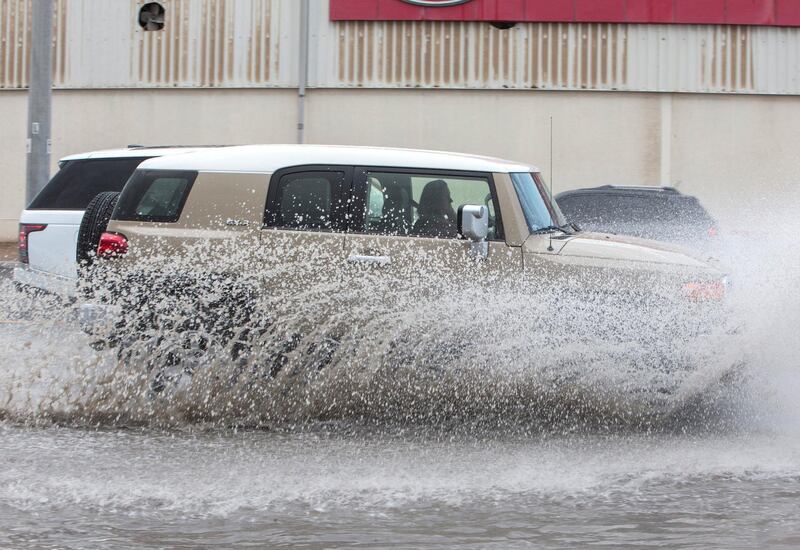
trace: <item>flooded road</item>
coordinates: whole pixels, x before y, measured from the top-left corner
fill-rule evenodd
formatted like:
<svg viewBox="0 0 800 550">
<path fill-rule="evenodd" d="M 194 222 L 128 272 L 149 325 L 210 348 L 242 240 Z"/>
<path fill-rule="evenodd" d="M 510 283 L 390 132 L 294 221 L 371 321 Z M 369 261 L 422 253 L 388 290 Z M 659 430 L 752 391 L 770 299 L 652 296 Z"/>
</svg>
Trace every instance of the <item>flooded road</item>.
<svg viewBox="0 0 800 550">
<path fill-rule="evenodd" d="M 543 437 L 432 438 L 423 434 L 387 434 L 322 426 L 302 433 L 195 433 L 22 427 L 5 425 L 0 430 L 0 547 L 185 547 L 231 545 L 314 548 L 439 548 L 628 546 L 756 548 L 800 545 L 800 444 L 797 437 L 766 433 L 651 436 L 641 434 Z"/>
<path fill-rule="evenodd" d="M 13 410 L 54 410 L 81 394 L 82 384 L 96 382 L 85 369 L 101 370 L 107 355 L 93 351 L 73 328 L 41 330 L 24 323 L 1 326 L 5 421 L 0 422 L 0 548 L 83 548 L 239 546 L 321 548 L 481 548 L 619 546 L 762 548 L 800 545 L 800 422 L 793 416 L 792 379 L 753 398 L 765 401 L 741 407 L 736 417 L 712 428 L 686 418 L 661 428 L 551 428 L 533 424 L 457 426 L 342 420 L 243 428 L 213 422 L 178 419 L 163 429 L 106 417 L 86 418 L 78 404 L 62 409 L 62 415 L 19 416 Z M 186 413 L 182 408 L 158 414 Z"/>
<path fill-rule="evenodd" d="M 316 548 L 398 548 L 651 547 L 792 548 L 800 545 L 800 421 L 796 397 L 800 388 L 793 335 L 799 311 L 782 292 L 749 293 L 749 327 L 726 352 L 747 359 L 747 373 L 731 392 L 718 384 L 713 370 L 676 381 L 678 397 L 702 387 L 716 391 L 714 407 L 686 412 L 665 422 L 620 422 L 619 412 L 642 404 L 634 393 L 651 380 L 638 378 L 616 349 L 602 362 L 574 343 L 528 337 L 535 345 L 586 361 L 567 378 L 544 369 L 527 378 L 519 374 L 534 371 L 535 361 L 520 362 L 535 352 L 515 339 L 486 350 L 494 357 L 517 357 L 500 369 L 500 380 L 514 379 L 513 387 L 500 385 L 491 375 L 477 378 L 468 369 L 421 379 L 448 387 L 446 393 L 433 393 L 416 378 L 391 377 L 380 369 L 341 381 L 342 375 L 361 365 L 348 361 L 305 377 L 285 374 L 292 386 L 271 381 L 247 400 L 226 390 L 232 383 L 191 388 L 187 397 L 153 393 L 129 371 L 120 370 L 115 350 L 95 350 L 65 309 L 43 300 L 21 299 L 5 280 L 1 289 L 4 324 L 0 324 L 0 548 L 220 547 L 225 546 Z M 583 408 L 552 401 L 584 383 Z M 555 405 L 559 416 L 521 413 Z M 397 416 L 406 410 L 426 412 L 416 416 Z M 293 394 L 290 388 L 305 384 L 305 391 Z M 269 409 L 273 402 L 284 400 L 282 408 Z M 427 415 L 441 405 L 443 414 Z M 399 393 L 398 401 L 381 400 Z"/>
</svg>

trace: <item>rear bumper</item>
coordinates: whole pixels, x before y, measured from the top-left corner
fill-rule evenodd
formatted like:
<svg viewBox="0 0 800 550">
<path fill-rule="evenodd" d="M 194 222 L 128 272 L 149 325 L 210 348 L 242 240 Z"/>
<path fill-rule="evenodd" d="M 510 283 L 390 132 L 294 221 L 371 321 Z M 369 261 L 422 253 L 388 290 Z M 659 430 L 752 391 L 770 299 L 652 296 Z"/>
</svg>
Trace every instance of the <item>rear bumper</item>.
<svg viewBox="0 0 800 550">
<path fill-rule="evenodd" d="M 14 267 L 13 276 L 14 281 L 24 287 L 48 292 L 62 297 L 73 298 L 76 294 L 77 279 L 65 277 L 46 272 L 33 269 L 25 265 Z"/>
</svg>

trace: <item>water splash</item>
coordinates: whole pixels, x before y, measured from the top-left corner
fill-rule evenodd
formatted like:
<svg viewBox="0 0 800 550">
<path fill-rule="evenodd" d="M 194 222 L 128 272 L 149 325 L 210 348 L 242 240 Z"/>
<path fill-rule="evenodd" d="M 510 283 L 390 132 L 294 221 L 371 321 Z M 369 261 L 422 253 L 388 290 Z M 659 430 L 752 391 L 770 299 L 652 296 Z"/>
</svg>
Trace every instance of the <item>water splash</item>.
<svg viewBox="0 0 800 550">
<path fill-rule="evenodd" d="M 4 417 L 25 421 L 99 425 L 154 425 L 281 426 L 340 420 L 373 423 L 540 430 L 655 429 L 728 415 L 732 402 L 741 398 L 744 335 L 730 333 L 730 319 L 720 323 L 719 310 L 703 308 L 654 287 L 649 295 L 602 293 L 596 289 L 620 287 L 616 273 L 588 288 L 583 280 L 545 281 L 507 277 L 476 267 L 470 278 L 428 256 L 388 275 L 380 270 L 340 266 L 335 256 L 286 240 L 268 248 L 237 246 L 238 254 L 208 243 L 187 248 L 182 254 L 148 258 L 146 275 L 99 269 L 81 280 L 87 296 L 66 307 L 48 298 L 17 294 L 8 283 L 2 287 L 4 316 L 25 324 L 5 328 L 7 371 L 0 382 L 0 400 Z M 75 326 L 81 303 L 110 303 L 127 311 L 87 335 Z M 198 275 L 198 266 L 218 275 L 210 277 Z"/>
</svg>

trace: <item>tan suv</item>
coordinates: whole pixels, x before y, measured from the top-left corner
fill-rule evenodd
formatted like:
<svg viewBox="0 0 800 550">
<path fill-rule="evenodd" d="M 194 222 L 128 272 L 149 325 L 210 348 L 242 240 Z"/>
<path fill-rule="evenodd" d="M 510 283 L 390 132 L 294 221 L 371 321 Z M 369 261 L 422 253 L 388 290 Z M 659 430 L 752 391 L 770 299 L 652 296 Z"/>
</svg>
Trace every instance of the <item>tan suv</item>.
<svg viewBox="0 0 800 550">
<path fill-rule="evenodd" d="M 274 145 L 252 145 L 156 158 L 143 162 L 126 185 L 98 248 L 98 256 L 110 259 L 99 263 L 110 272 L 128 274 L 105 292 L 105 301 L 132 294 L 127 281 L 142 282 L 142 273 L 168 274 L 170 278 L 147 284 L 147 297 L 157 288 L 197 288 L 202 282 L 239 279 L 246 273 L 261 278 L 262 288 L 248 291 L 297 296 L 321 281 L 347 288 L 366 278 L 394 279 L 421 296 L 430 296 L 431 273 L 441 274 L 454 287 L 479 277 L 485 288 L 514 281 L 528 281 L 542 288 L 568 288 L 633 297 L 635 303 L 645 295 L 714 308 L 725 298 L 726 282 L 722 271 L 678 247 L 645 240 L 579 232 L 568 223 L 549 194 L 538 169 L 526 164 L 465 154 L 367 147 Z M 226 291 L 210 300 L 194 295 L 193 301 L 206 303 L 238 296 L 223 316 L 229 337 L 257 310 L 246 296 Z M 378 294 L 385 308 L 386 301 L 397 286 L 393 282 Z M 517 293 L 527 293 L 529 286 L 519 285 Z M 126 311 L 141 311 L 141 301 Z"/>
</svg>

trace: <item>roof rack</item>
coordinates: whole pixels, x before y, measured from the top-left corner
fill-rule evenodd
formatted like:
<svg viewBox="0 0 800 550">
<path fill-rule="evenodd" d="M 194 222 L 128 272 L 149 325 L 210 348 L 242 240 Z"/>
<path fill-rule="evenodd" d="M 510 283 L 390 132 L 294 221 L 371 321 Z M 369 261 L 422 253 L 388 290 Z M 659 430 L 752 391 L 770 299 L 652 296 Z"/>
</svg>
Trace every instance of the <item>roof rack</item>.
<svg viewBox="0 0 800 550">
<path fill-rule="evenodd" d="M 597 188 L 600 189 L 619 189 L 623 190 L 644 191 L 661 191 L 669 193 L 680 194 L 680 192 L 677 188 L 668 186 L 634 186 L 612 185 L 605 185 Z"/>
</svg>

